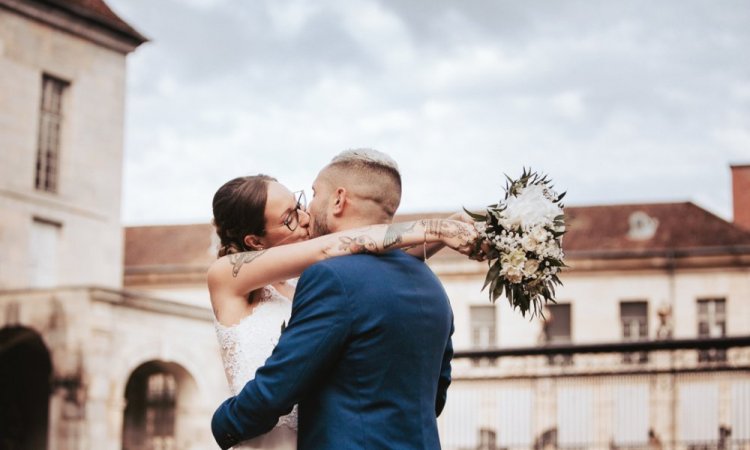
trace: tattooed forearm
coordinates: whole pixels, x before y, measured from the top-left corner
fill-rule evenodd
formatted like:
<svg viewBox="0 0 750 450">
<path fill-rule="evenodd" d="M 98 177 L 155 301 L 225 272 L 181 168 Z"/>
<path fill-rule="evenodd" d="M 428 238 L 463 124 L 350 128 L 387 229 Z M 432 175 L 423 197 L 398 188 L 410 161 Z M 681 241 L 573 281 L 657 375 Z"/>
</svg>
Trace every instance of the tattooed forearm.
<svg viewBox="0 0 750 450">
<path fill-rule="evenodd" d="M 341 243 L 339 249 L 345 251 L 347 251 L 353 254 L 358 253 L 373 253 L 377 252 L 377 243 L 369 236 L 365 235 L 361 235 L 353 238 L 346 236 L 339 237 Z"/>
<path fill-rule="evenodd" d="M 266 250 L 261 250 L 259 251 L 245 252 L 241 253 L 237 253 L 229 255 L 229 260 L 233 266 L 233 277 L 237 277 L 240 270 L 243 265 L 249 263 L 253 261 L 264 254 Z"/>
<path fill-rule="evenodd" d="M 427 220 L 423 220 L 422 223 L 425 229 L 425 234 L 439 238 L 456 238 L 467 242 L 472 240 L 472 236 L 467 226 L 452 220 L 434 219 Z"/>
<path fill-rule="evenodd" d="M 426 219 L 421 221 L 423 226 L 425 230 L 426 235 L 434 236 L 438 238 L 442 238 L 441 229 L 441 225 L 444 220 L 438 219 Z"/>
<path fill-rule="evenodd" d="M 407 232 L 412 231 L 416 225 L 416 222 L 407 223 L 396 223 L 389 225 L 386 231 L 383 243 L 383 248 L 386 249 L 393 246 L 403 242 L 403 235 Z"/>
</svg>

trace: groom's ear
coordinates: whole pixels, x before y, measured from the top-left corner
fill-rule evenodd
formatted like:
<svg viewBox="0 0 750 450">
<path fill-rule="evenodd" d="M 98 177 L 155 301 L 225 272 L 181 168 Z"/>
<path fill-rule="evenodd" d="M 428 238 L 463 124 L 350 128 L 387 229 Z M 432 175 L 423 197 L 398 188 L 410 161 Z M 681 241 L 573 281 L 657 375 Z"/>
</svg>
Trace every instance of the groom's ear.
<svg viewBox="0 0 750 450">
<path fill-rule="evenodd" d="M 333 197 L 331 211 L 334 216 L 340 216 L 343 212 L 345 206 L 347 202 L 347 192 L 345 188 L 341 187 L 336 189 Z"/>
<path fill-rule="evenodd" d="M 255 235 L 246 235 L 243 241 L 246 247 L 250 249 L 255 251 L 264 249 L 264 246 L 259 237 Z"/>
</svg>

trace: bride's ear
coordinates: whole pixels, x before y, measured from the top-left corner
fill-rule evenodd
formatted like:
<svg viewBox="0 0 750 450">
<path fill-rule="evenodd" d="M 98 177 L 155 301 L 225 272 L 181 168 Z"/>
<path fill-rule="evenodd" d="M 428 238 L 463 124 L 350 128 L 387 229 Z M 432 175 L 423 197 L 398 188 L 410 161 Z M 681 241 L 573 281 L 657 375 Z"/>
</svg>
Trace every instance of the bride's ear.
<svg viewBox="0 0 750 450">
<path fill-rule="evenodd" d="M 259 237 L 255 235 L 246 235 L 243 241 L 246 247 L 254 251 L 262 250 L 265 248 Z"/>
</svg>

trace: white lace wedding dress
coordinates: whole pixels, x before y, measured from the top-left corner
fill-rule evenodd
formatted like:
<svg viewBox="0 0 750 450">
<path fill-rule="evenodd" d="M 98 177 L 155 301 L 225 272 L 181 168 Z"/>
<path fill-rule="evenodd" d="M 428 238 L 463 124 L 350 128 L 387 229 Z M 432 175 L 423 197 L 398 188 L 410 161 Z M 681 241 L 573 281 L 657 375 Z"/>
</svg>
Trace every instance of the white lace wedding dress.
<svg viewBox="0 0 750 450">
<path fill-rule="evenodd" d="M 256 371 L 271 354 L 278 341 L 283 325 L 288 323 L 291 312 L 291 301 L 271 286 L 265 286 L 259 296 L 258 302 L 252 313 L 233 326 L 224 326 L 215 320 L 215 326 L 221 348 L 223 361 L 231 392 L 235 395 L 240 392 L 246 383 L 254 377 Z M 297 446 L 297 406 L 289 415 L 281 417 L 276 426 L 268 433 L 241 443 L 233 448 L 240 449 L 296 450 Z"/>
</svg>

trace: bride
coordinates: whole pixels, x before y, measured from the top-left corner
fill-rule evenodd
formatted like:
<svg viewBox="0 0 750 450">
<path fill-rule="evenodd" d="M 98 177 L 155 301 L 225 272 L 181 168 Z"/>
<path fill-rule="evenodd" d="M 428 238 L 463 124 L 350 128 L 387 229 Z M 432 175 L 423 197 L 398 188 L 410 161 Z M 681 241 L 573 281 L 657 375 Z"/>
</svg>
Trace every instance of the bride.
<svg viewBox="0 0 750 450">
<path fill-rule="evenodd" d="M 236 395 L 271 354 L 290 316 L 295 286 L 295 279 L 310 265 L 327 258 L 365 252 L 379 253 L 402 247 L 419 258 L 428 257 L 446 245 L 465 254 L 470 254 L 477 235 L 473 225 L 457 220 L 433 219 L 402 223 L 370 226 L 309 239 L 308 226 L 310 222 L 306 207 L 304 192 L 292 193 L 275 179 L 265 175 L 234 178 L 216 191 L 213 201 L 214 224 L 220 240 L 219 257 L 208 270 L 208 284 L 224 366 L 232 394 Z M 296 407 L 289 415 L 282 417 L 274 429 L 266 434 L 244 442 L 233 448 L 296 450 L 297 421 Z"/>
</svg>

